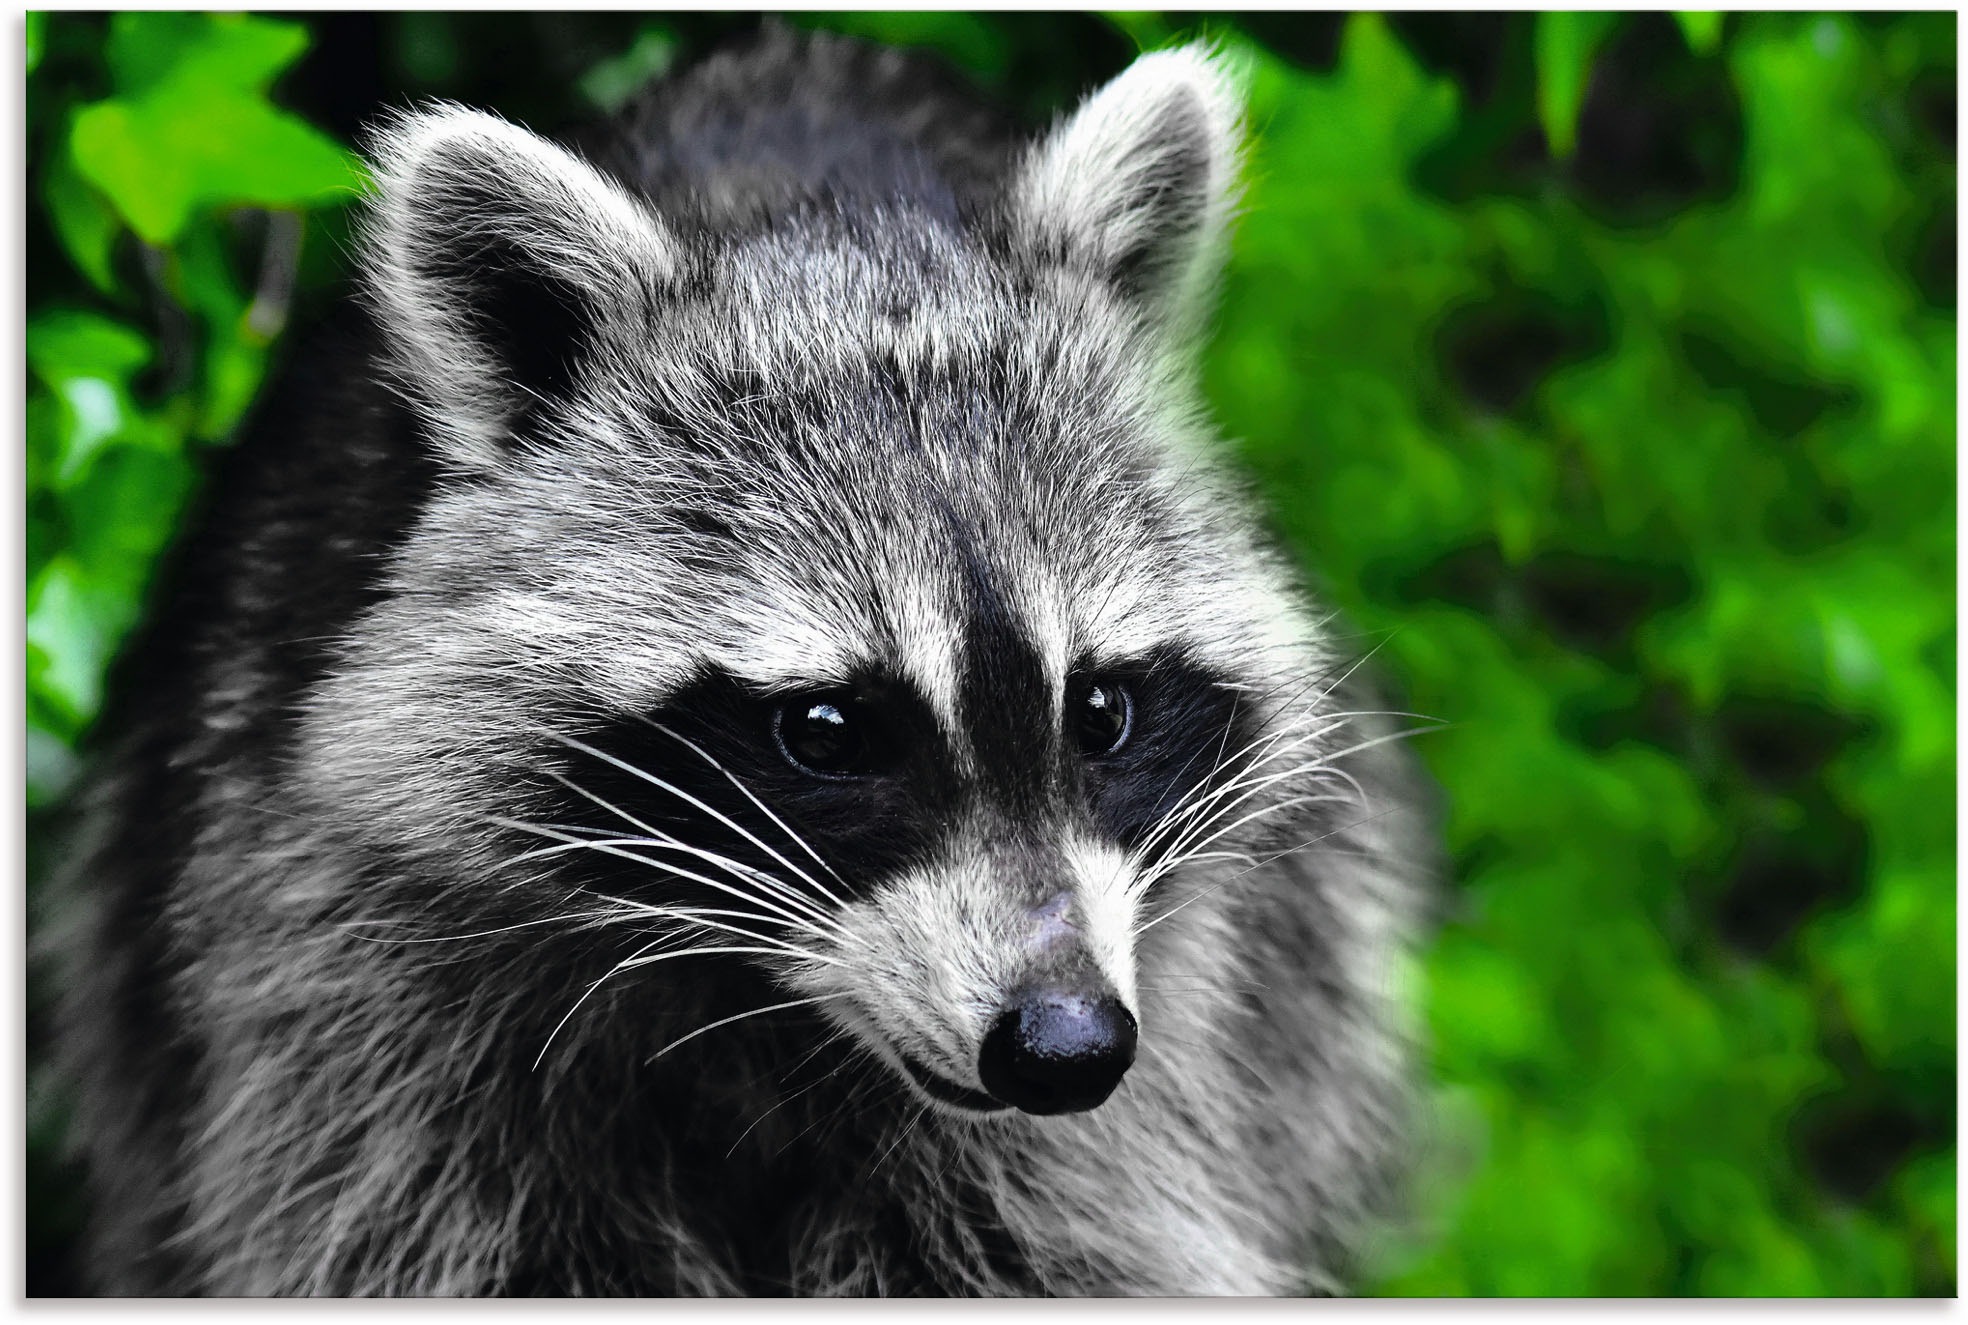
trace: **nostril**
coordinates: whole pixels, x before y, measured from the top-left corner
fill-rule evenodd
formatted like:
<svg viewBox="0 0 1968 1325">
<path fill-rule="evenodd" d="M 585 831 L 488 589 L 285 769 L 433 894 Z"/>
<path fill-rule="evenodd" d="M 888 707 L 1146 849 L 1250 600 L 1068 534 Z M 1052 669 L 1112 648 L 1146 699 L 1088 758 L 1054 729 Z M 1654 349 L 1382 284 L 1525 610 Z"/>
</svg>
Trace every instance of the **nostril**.
<svg viewBox="0 0 1968 1325">
<path fill-rule="evenodd" d="M 989 1093 L 1029 1114 L 1054 1114 L 1087 1110 L 1099 1105 L 1113 1092 L 1134 1059 L 1138 1030 L 1132 1014 L 1114 997 L 1038 989 L 1017 996 L 988 1032 L 980 1053 L 979 1073 Z"/>
</svg>

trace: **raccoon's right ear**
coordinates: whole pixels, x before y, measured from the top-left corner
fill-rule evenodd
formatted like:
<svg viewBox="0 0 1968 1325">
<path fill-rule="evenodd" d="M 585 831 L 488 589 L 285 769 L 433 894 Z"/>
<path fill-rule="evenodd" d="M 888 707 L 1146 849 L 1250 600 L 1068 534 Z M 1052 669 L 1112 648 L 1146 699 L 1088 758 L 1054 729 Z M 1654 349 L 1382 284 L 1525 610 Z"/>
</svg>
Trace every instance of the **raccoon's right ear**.
<svg viewBox="0 0 1968 1325">
<path fill-rule="evenodd" d="M 584 363 L 617 332 L 626 332 L 646 316 L 658 292 L 675 277 L 678 249 L 661 223 L 621 187 L 568 151 L 491 114 L 442 104 L 402 115 L 375 132 L 370 151 L 378 191 L 363 231 L 364 278 L 391 364 L 451 461 L 472 470 L 496 466 L 544 410 L 567 398 Z"/>
</svg>

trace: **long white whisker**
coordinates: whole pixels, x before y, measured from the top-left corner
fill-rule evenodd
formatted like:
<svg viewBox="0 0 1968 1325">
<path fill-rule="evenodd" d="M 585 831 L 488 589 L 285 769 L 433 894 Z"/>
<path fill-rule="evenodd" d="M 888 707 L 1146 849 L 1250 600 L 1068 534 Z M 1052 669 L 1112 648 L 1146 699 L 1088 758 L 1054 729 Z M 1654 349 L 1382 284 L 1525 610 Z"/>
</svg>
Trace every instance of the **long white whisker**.
<svg viewBox="0 0 1968 1325">
<path fill-rule="evenodd" d="M 759 903 L 785 919 L 812 930 L 815 918 L 832 925 L 832 919 L 823 915 L 807 916 L 776 903 L 772 896 L 748 892 L 714 878 L 592 839 L 577 839 L 559 831 L 515 820 L 493 819 L 509 827 L 584 847 L 590 850 L 643 864 L 654 870 L 697 882 L 742 901 Z M 678 844 L 680 849 L 690 850 L 686 844 Z"/>
<path fill-rule="evenodd" d="M 589 998 L 612 976 L 626 968 L 626 959 L 612 966 L 588 986 L 551 1030 L 532 1066 L 532 1071 L 537 1071 L 558 1035 Z M 640 956 L 675 938 L 674 934 L 666 934 L 637 950 L 631 957 Z"/>
<path fill-rule="evenodd" d="M 1263 817 L 1305 804 L 1338 802 L 1351 803 L 1348 797 L 1306 795 L 1287 799 L 1259 807 L 1230 824 L 1212 833 L 1194 846 L 1199 849 L 1210 845 L 1247 824 Z M 1187 854 L 1173 856 L 1163 861 L 1151 876 L 1151 880 L 1158 880 L 1188 862 L 1192 858 Z"/>
<path fill-rule="evenodd" d="M 918 1111 L 901 1130 L 895 1139 L 884 1151 L 870 1170 L 870 1179 L 879 1170 L 881 1166 L 907 1138 L 928 1112 L 931 1106 L 925 1102 Z"/>
<path fill-rule="evenodd" d="M 840 960 L 815 953 L 788 940 L 774 935 L 763 935 L 720 920 L 705 919 L 705 916 L 735 914 L 712 909 L 677 907 L 640 903 L 622 899 L 610 898 L 636 910 L 638 917 L 679 919 L 691 924 L 721 931 L 775 946 L 781 953 L 803 960 L 832 965 L 846 965 Z M 740 918 L 755 922 L 776 923 L 772 918 L 752 914 L 737 913 Z"/>
<path fill-rule="evenodd" d="M 516 858 L 509 864 L 575 850 L 638 846 L 684 853 L 701 859 L 743 881 L 751 881 L 772 887 L 774 894 L 800 904 L 802 914 L 808 914 L 840 940 L 859 943 L 858 939 L 822 910 L 794 890 L 784 889 L 778 880 L 754 867 L 685 842 L 666 834 L 660 837 L 604 837 L 569 840 L 552 847 L 540 848 Z M 672 870 L 670 866 L 661 862 L 649 862 L 659 870 Z M 818 935 L 821 931 L 808 922 L 804 926 Z M 752 899 L 770 904 L 770 898 Z M 535 826 L 534 831 L 541 831 L 545 826 Z"/>
<path fill-rule="evenodd" d="M 613 912 L 595 911 L 595 912 L 548 916 L 491 929 L 462 934 L 407 938 L 392 938 L 368 935 L 352 932 L 354 927 L 361 925 L 402 924 L 407 922 L 378 919 L 345 921 L 339 926 L 357 941 L 391 945 L 427 944 L 464 941 L 494 936 L 525 928 L 609 918 Z"/>
<path fill-rule="evenodd" d="M 786 949 L 770 947 L 731 946 L 691 947 L 626 961 L 620 965 L 620 969 L 633 969 L 678 957 L 693 955 L 751 955 L 788 956 Z M 831 965 L 844 965 L 833 959 L 807 954 L 794 953 L 803 959 Z"/>
<path fill-rule="evenodd" d="M 1306 772 L 1316 772 L 1347 783 L 1363 806 L 1367 799 L 1364 789 L 1348 772 L 1333 766 L 1333 761 L 1389 741 L 1402 739 L 1437 729 L 1439 725 L 1407 729 L 1367 740 L 1333 753 L 1321 755 L 1317 762 L 1255 780 L 1248 775 L 1308 741 L 1338 728 L 1343 722 L 1335 722 L 1293 742 L 1285 750 L 1271 751 L 1241 770 L 1240 776 L 1176 815 L 1173 811 L 1136 850 L 1137 857 L 1144 857 L 1178 820 L 1193 819 L 1233 793 L 1243 791 L 1231 803 L 1213 811 L 1210 821 L 1229 813 L 1265 786 Z M 1192 840 L 1196 832 L 1207 828 L 1207 821 L 1179 835 L 1178 843 L 1168 854 L 1186 859 L 1182 848 Z M 1413 714 L 1369 711 L 1328 716 L 1344 719 L 1363 716 L 1408 716 L 1432 723 L 1437 721 Z M 1163 876 L 1172 865 L 1157 871 L 1155 878 Z"/>
<path fill-rule="evenodd" d="M 763 1111 L 741 1132 L 727 1152 L 726 1159 L 730 1159 L 745 1139 L 775 1112 L 816 1088 L 835 1078 L 847 1064 L 843 1061 L 827 1073 L 784 1096 Z M 837 1026 L 790 1070 L 796 1072 L 814 1057 L 849 1033 Z"/>
<path fill-rule="evenodd" d="M 829 897 L 839 906 L 845 905 L 809 874 L 799 868 L 744 827 L 711 806 L 646 771 L 576 739 L 548 731 L 550 735 L 572 748 L 586 753 L 665 791 L 702 811 L 739 834 L 815 890 Z"/>
<path fill-rule="evenodd" d="M 687 843 L 645 822 L 562 774 L 549 770 L 548 775 L 575 792 L 608 810 L 651 837 L 675 849 L 702 856 L 716 854 Z M 811 899 L 783 882 L 761 871 L 750 870 L 750 880 L 780 896 L 787 903 L 807 910 L 817 919 L 829 919 L 823 909 Z M 737 873 L 729 867 L 739 864 L 717 854 L 716 859 L 725 863 L 726 872 Z"/>
<path fill-rule="evenodd" d="M 1276 782 L 1322 770 L 1325 766 L 1322 762 L 1314 761 L 1277 773 L 1269 774 L 1262 778 L 1242 780 L 1225 788 L 1226 792 L 1241 789 L 1241 793 L 1227 804 L 1213 809 L 1210 815 L 1184 828 L 1169 848 L 1165 856 L 1180 858 L 1200 834 L 1207 832 L 1228 815 Z"/>
<path fill-rule="evenodd" d="M 802 998 L 750 1010 L 720 1019 L 687 1034 L 671 1042 L 645 1061 L 646 1066 L 689 1041 L 714 1030 L 738 1021 L 778 1011 L 817 1004 L 828 999 L 847 997 L 846 993 L 835 993 Z"/>
<path fill-rule="evenodd" d="M 645 722 L 677 740 L 701 756 L 723 775 L 763 813 L 818 864 L 846 888 L 850 886 L 842 876 L 812 848 L 806 839 L 796 832 L 750 790 L 746 785 L 699 745 L 662 724 L 643 718 Z M 845 908 L 845 903 L 822 887 L 823 892 L 838 906 Z M 814 880 L 815 887 L 821 886 Z"/>
<path fill-rule="evenodd" d="M 1250 871 L 1246 870 L 1200 890 L 1195 894 L 1132 930 L 1132 936 L 1137 938 L 1148 930 L 1201 898 L 1214 892 Z M 1311 839 L 1273 857 L 1274 860 L 1305 849 L 1329 838 L 1356 828 L 1392 812 L 1390 807 Z"/>
<path fill-rule="evenodd" d="M 1135 856 L 1143 857 L 1154 849 L 1165 836 L 1214 800 L 1234 790 L 1240 780 L 1275 757 L 1285 757 L 1326 730 L 1298 735 L 1283 751 L 1275 748 L 1294 734 L 1302 724 L 1293 724 L 1283 730 L 1249 743 L 1239 751 L 1210 769 L 1163 815 L 1135 849 Z M 1260 746 L 1268 747 L 1261 756 L 1239 770 L 1236 778 L 1221 787 L 1211 788 L 1211 781 L 1251 750 Z"/>
<path fill-rule="evenodd" d="M 1312 715 L 1293 721 L 1280 730 L 1254 739 L 1226 759 L 1221 760 L 1166 813 L 1136 851 L 1140 855 L 1150 850 L 1172 821 L 1193 817 L 1198 807 L 1235 791 L 1241 780 L 1278 759 L 1286 757 L 1309 742 L 1339 729 L 1352 719 L 1364 717 L 1423 716 L 1393 711 L 1344 711 Z M 1236 779 L 1213 791 L 1208 784 L 1226 768 L 1235 765 L 1248 753 L 1263 747 L 1259 754 L 1239 767 Z M 1315 732 L 1304 730 L 1313 723 L 1321 724 Z"/>
<path fill-rule="evenodd" d="M 1444 721 L 1429 719 L 1434 725 L 1400 730 L 1367 740 L 1324 756 L 1330 762 L 1389 742 L 1407 739 L 1420 735 L 1432 733 L 1454 725 Z"/>
</svg>

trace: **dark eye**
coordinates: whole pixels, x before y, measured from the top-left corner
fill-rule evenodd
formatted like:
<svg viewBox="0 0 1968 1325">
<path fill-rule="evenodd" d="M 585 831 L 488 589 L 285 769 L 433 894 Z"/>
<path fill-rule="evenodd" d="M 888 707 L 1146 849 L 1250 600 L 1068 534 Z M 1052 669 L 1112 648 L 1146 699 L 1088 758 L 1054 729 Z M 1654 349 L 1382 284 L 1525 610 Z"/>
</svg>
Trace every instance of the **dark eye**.
<svg viewBox="0 0 1968 1325">
<path fill-rule="evenodd" d="M 1075 711 L 1068 715 L 1081 752 L 1086 757 L 1096 757 L 1114 753 L 1125 743 L 1130 733 L 1132 713 L 1131 697 L 1125 686 L 1113 681 L 1093 681 L 1081 687 Z"/>
<path fill-rule="evenodd" d="M 851 695 L 831 693 L 798 697 L 780 705 L 774 714 L 774 731 L 782 752 L 789 761 L 807 772 L 838 776 L 872 772 L 878 755 L 870 718 Z"/>
</svg>

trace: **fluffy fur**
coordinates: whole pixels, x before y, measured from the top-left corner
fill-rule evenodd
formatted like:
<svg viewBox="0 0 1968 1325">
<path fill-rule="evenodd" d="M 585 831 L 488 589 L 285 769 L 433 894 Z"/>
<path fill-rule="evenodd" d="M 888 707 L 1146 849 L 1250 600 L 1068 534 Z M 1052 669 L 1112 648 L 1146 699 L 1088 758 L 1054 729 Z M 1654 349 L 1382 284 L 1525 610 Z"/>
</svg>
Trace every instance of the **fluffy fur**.
<svg viewBox="0 0 1968 1325">
<path fill-rule="evenodd" d="M 126 669 L 71 886 L 79 902 L 64 1039 L 97 1194 L 96 1268 L 106 1291 L 269 1293 L 1264 1293 L 1333 1289 L 1399 1143 L 1404 1043 L 1392 979 L 1412 926 L 1425 839 L 1388 725 L 1214 458 L 1192 363 L 1234 203 L 1240 133 L 1233 78 L 1200 48 L 1150 54 L 1031 144 L 897 53 L 774 32 L 653 91 L 577 155 L 482 112 L 440 105 L 397 117 L 372 142 L 377 186 L 361 256 L 364 299 L 262 413 L 219 484 L 161 617 Z M 1112 990 L 1140 1021 L 1140 1057 L 1106 1104 L 1063 1117 L 971 1112 L 924 1095 L 906 1062 L 974 1091 L 979 1043 L 1010 988 L 1068 967 Z M 844 782 L 801 776 L 770 745 L 774 699 L 844 685 L 877 694 L 907 742 L 897 776 Z M 1085 759 L 1070 741 L 1074 689 L 1089 675 L 1123 678 L 1138 728 L 1112 759 Z"/>
</svg>

